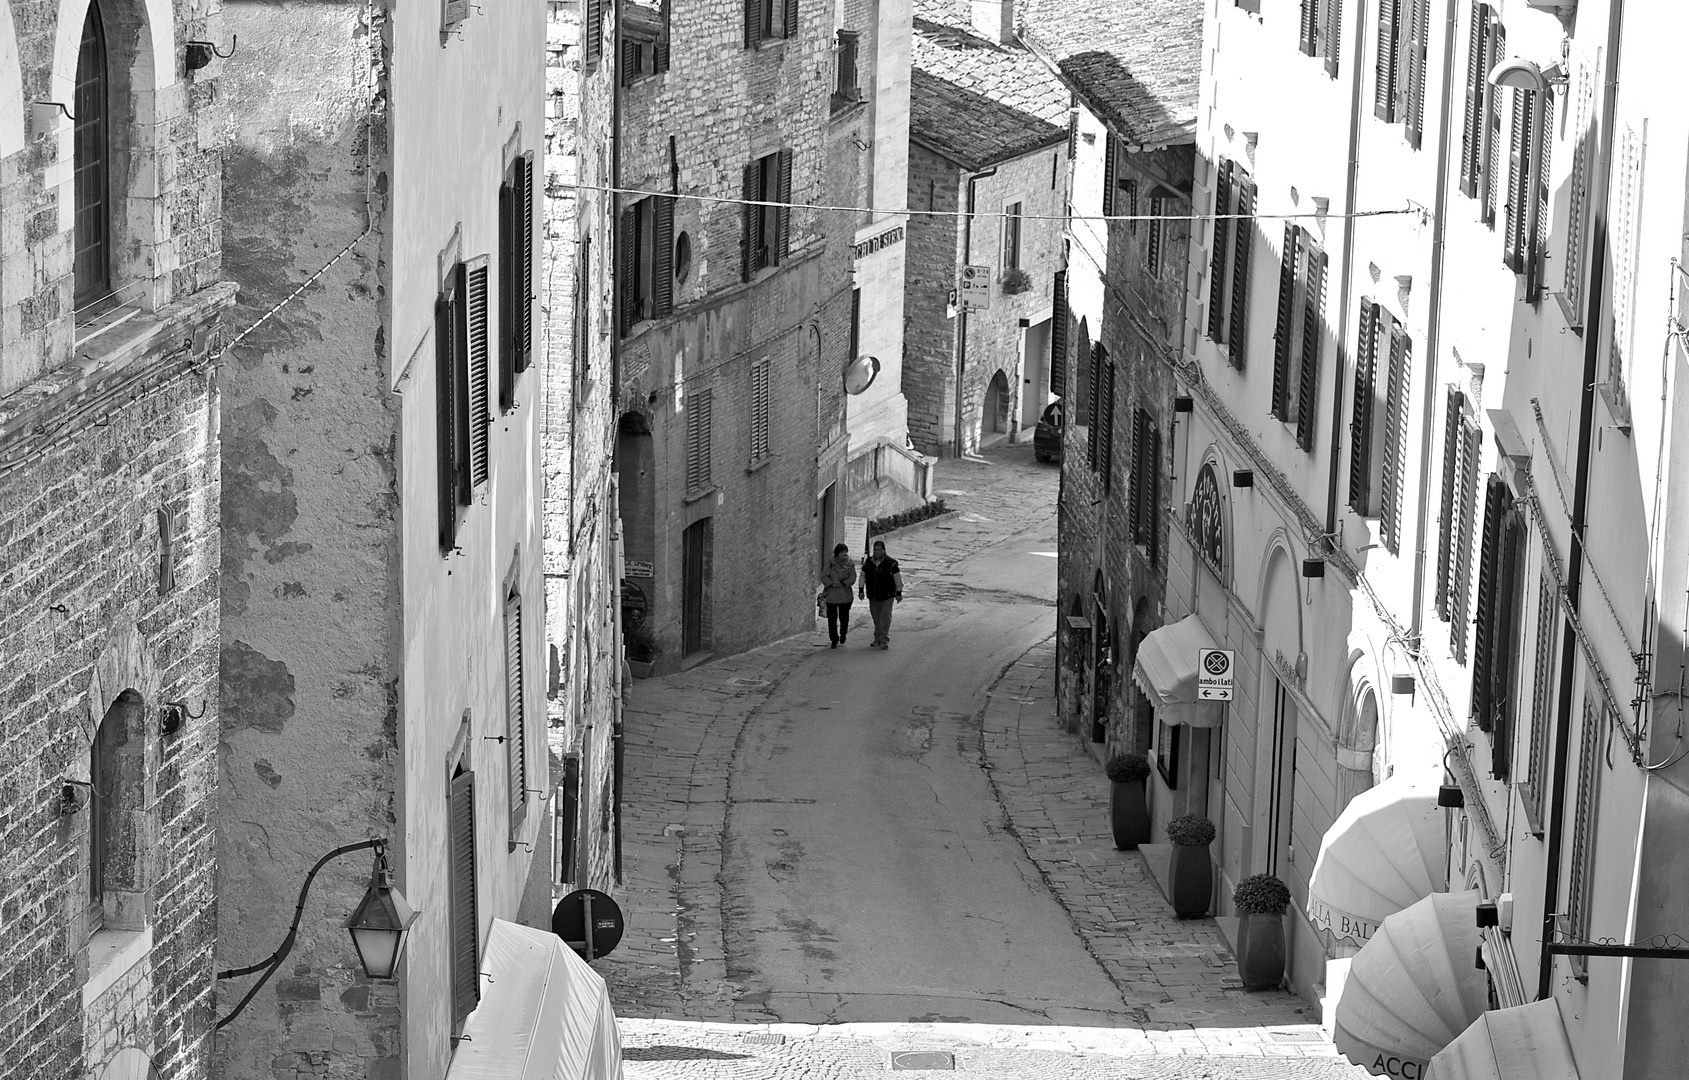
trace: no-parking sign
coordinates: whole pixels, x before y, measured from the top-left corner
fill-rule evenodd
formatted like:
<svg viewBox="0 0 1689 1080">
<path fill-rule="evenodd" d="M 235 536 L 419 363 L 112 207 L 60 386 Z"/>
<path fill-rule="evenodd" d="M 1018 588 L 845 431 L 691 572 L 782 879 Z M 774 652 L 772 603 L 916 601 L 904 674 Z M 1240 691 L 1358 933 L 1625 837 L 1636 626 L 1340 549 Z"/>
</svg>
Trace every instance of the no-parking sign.
<svg viewBox="0 0 1689 1080">
<path fill-rule="evenodd" d="M 1229 650 L 1204 648 L 1199 650 L 1198 667 L 1198 698 L 1205 701 L 1231 701 L 1233 696 L 1234 668 L 1234 654 Z"/>
</svg>

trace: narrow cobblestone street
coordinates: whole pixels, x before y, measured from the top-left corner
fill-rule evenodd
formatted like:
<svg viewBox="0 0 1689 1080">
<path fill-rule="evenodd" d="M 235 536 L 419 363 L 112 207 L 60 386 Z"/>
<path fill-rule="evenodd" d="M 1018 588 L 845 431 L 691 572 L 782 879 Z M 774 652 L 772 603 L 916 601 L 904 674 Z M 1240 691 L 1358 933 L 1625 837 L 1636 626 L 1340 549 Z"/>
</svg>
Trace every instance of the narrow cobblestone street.
<svg viewBox="0 0 1689 1080">
<path fill-rule="evenodd" d="M 897 1051 L 940 1050 L 958 1071 L 1000 1077 L 1332 1077 L 1357 1075 L 1322 1037 L 1313 1008 L 1287 993 L 1245 993 L 1213 919 L 1177 920 L 1136 853 L 1112 848 L 1105 781 L 1089 748 L 1055 719 L 1053 614 L 1056 469 L 1033 464 L 1029 447 L 1008 447 L 986 457 L 943 462 L 937 485 L 956 514 L 891 537 L 908 593 L 895 624 L 893 661 L 917 663 L 900 648 L 952 666 L 991 664 L 980 686 L 926 705 L 937 669 L 882 691 L 862 679 L 860 663 L 881 660 L 852 641 L 844 652 L 829 651 L 824 629 L 671 677 L 634 682 L 625 707 L 624 907 L 629 926 L 619 951 L 599 963 L 622 1021 L 628 1077 L 852 1077 L 883 1074 Z M 942 876 L 986 866 L 1006 896 L 1027 890 L 998 951 L 978 948 L 970 896 L 904 894 L 896 858 L 913 843 L 888 836 L 856 837 L 875 852 L 859 865 L 849 846 L 816 850 L 821 837 L 801 833 L 804 816 L 836 783 L 876 803 L 895 802 L 896 773 L 874 794 L 850 757 L 859 718 L 842 714 L 857 697 L 885 738 L 899 738 L 882 693 L 919 721 L 923 747 L 951 745 L 972 777 L 927 780 L 982 792 L 977 801 L 950 798 L 932 832 L 957 832 L 914 856 Z M 887 986 L 907 965 L 956 972 L 948 986 Z M 804 753 L 827 755 L 828 776 L 816 779 L 793 761 Z M 819 874 L 828 915 L 795 906 L 811 903 Z M 914 914 L 933 899 L 963 917 Z M 850 730 L 807 722 L 845 720 Z"/>
</svg>

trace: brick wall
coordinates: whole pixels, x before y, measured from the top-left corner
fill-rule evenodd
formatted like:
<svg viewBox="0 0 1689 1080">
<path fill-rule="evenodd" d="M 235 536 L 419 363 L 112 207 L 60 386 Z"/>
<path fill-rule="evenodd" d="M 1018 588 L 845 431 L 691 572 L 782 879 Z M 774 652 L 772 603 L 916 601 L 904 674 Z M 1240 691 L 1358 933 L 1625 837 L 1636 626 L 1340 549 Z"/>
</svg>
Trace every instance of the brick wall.
<svg viewBox="0 0 1689 1080">
<path fill-rule="evenodd" d="M 908 203 L 910 210 L 932 210 L 940 214 L 915 213 L 910 216 L 907 239 L 905 312 L 906 316 L 904 391 L 908 399 L 909 435 L 915 447 L 925 453 L 949 453 L 954 424 L 953 381 L 956 319 L 947 316 L 948 297 L 955 284 L 960 245 L 956 218 L 941 215 L 953 213 L 960 207 L 962 174 L 955 165 L 924 147 L 910 144 Z"/>
</svg>

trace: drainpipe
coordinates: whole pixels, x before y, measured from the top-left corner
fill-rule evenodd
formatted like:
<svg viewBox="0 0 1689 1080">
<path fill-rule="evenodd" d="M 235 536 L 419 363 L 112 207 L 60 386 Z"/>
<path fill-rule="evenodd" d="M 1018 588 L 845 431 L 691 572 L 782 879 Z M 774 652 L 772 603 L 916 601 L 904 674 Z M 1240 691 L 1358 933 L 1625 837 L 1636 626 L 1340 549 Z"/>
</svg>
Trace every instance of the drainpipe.
<svg viewBox="0 0 1689 1080">
<path fill-rule="evenodd" d="M 1587 515 L 1596 376 L 1600 354 L 1600 325 L 1596 320 L 1586 319 L 1578 434 L 1564 600 L 1568 615 L 1563 631 L 1559 681 L 1543 895 L 1543 920 L 1540 945 L 1538 1001 L 1552 995 L 1553 955 L 1549 952 L 1559 900 L 1574 686 L 1578 653 L 1573 621 L 1580 609 L 1583 534 Z M 1610 0 L 1601 109 L 1601 141 L 1590 191 L 1591 261 L 1584 296 L 1585 304 L 1599 303 L 1605 287 L 1608 195 L 1611 178 L 1624 0 Z"/>
<path fill-rule="evenodd" d="M 1440 109 L 1433 216 L 1432 262 L 1430 267 L 1421 434 L 1421 457 L 1417 498 L 1417 513 L 1408 648 L 1417 654 L 1422 633 L 1427 552 L 1428 525 L 1433 459 L 1431 449 L 1434 431 L 1443 279 L 1446 238 L 1446 214 L 1449 190 L 1448 171 L 1451 142 L 1452 93 L 1444 93 Z M 1453 51 L 1457 29 L 1455 7 L 1452 2 L 1447 5 L 1441 87 L 1452 87 Z"/>
<path fill-rule="evenodd" d="M 958 289 L 958 328 L 954 420 L 954 453 L 957 458 L 963 457 L 965 447 L 963 427 L 964 420 L 963 378 L 966 370 L 968 311 Z M 976 208 L 976 183 L 997 173 L 996 165 L 970 175 L 968 183 L 966 210 L 963 222 L 963 266 L 967 266 L 971 255 L 971 230 Z"/>
<path fill-rule="evenodd" d="M 622 92 L 620 72 L 622 17 L 625 4 L 613 3 L 614 48 L 608 62 L 612 73 L 611 158 L 611 211 L 608 232 L 611 272 L 609 276 L 613 289 L 619 286 L 615 279 L 615 269 L 621 265 L 619 248 L 621 237 L 620 221 L 622 176 L 620 171 L 622 122 Z M 611 363 L 610 396 L 613 414 L 619 414 L 620 394 L 620 325 L 612 325 L 610 336 L 610 359 Z M 612 313 L 617 310 L 613 295 L 611 307 Z"/>
<path fill-rule="evenodd" d="M 1351 98 L 1343 227 L 1343 252 L 1339 276 L 1340 290 L 1340 311 L 1333 381 L 1330 461 L 1329 470 L 1327 508 L 1324 526 L 1326 537 L 1334 536 L 1337 530 L 1344 376 L 1345 367 L 1344 354 L 1350 318 L 1350 295 L 1356 218 L 1352 215 L 1357 195 L 1362 101 L 1362 66 L 1357 59 L 1365 54 L 1365 19 L 1358 14 L 1355 19 L 1354 41 L 1348 55 L 1352 57 Z"/>
</svg>

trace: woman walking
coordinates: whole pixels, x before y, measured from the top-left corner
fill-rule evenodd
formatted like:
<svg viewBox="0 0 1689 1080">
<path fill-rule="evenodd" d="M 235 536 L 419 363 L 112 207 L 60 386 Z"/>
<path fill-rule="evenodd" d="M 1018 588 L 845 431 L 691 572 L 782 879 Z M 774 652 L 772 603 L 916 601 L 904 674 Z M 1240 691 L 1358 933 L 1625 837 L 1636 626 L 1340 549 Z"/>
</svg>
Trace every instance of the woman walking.
<svg viewBox="0 0 1689 1080">
<path fill-rule="evenodd" d="M 838 542 L 834 549 L 832 560 L 823 573 L 822 586 L 831 647 L 836 648 L 845 642 L 848 632 L 849 616 L 852 600 L 852 587 L 856 581 L 857 571 L 849 555 L 848 544 Z"/>
</svg>

